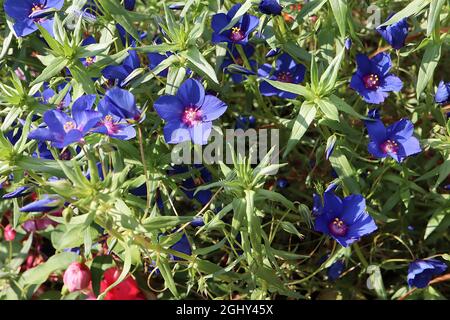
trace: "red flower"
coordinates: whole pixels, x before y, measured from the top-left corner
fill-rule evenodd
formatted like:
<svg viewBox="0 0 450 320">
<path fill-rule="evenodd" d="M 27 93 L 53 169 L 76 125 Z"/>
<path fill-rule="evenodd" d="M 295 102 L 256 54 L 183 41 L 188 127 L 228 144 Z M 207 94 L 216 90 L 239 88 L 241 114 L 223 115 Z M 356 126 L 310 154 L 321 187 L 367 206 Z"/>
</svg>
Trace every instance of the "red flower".
<svg viewBox="0 0 450 320">
<path fill-rule="evenodd" d="M 136 281 L 129 275 L 125 279 L 107 293 L 104 300 L 146 300 L 143 294 L 140 290 Z M 111 267 L 104 272 L 103 278 L 100 283 L 100 292 L 103 292 L 112 284 L 119 278 L 121 271 L 115 267 Z"/>
</svg>

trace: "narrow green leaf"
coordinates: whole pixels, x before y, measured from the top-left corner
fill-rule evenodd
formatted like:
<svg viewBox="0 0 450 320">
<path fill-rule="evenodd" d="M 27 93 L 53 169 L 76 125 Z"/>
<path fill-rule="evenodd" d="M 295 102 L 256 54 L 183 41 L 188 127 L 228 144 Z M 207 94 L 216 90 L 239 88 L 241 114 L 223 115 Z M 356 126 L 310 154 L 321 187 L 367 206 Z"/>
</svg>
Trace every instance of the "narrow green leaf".
<svg viewBox="0 0 450 320">
<path fill-rule="evenodd" d="M 305 101 L 302 105 L 300 109 L 299 113 L 297 117 L 294 121 L 291 134 L 289 139 L 287 145 L 286 149 L 283 155 L 285 158 L 302 137 L 306 132 L 309 126 L 314 119 L 317 111 L 314 105 L 310 103 Z"/>
<path fill-rule="evenodd" d="M 441 44 L 434 41 L 431 41 L 427 46 L 421 63 L 418 75 L 416 89 L 416 96 L 419 100 L 420 95 L 426 87 L 428 83 L 433 77 L 434 71 L 439 61 L 441 54 Z"/>
</svg>

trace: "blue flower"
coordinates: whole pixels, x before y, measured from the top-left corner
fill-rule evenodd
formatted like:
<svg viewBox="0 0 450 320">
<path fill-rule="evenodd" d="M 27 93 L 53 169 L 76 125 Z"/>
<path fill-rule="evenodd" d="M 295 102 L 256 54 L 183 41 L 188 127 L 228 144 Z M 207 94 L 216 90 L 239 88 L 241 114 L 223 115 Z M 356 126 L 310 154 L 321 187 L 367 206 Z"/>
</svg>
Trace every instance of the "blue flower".
<svg viewBox="0 0 450 320">
<path fill-rule="evenodd" d="M 440 81 L 435 96 L 435 102 L 441 104 L 441 105 L 445 105 L 449 103 L 450 101 L 449 96 L 450 98 L 450 82 L 446 83 L 443 82 L 445 81 Z"/>
<path fill-rule="evenodd" d="M 365 123 L 369 135 L 370 141 L 368 145 L 368 150 L 374 157 L 379 158 L 391 157 L 400 163 L 408 156 L 421 152 L 421 148 L 418 139 L 413 136 L 414 128 L 412 122 L 406 119 L 402 119 L 389 126 L 386 128 L 380 119 L 375 119 L 373 120 L 366 120 Z"/>
<path fill-rule="evenodd" d="M 281 189 L 285 189 L 284 188 L 288 187 L 289 183 L 287 179 L 285 178 L 279 178 L 279 180 L 278 178 L 276 182 L 277 186 Z"/>
<path fill-rule="evenodd" d="M 95 56 L 91 56 L 93 57 L 80 58 L 80 60 L 85 67 L 88 67 L 94 63 L 95 63 L 96 58 Z M 82 46 L 86 46 L 90 45 L 95 44 L 97 43 L 94 37 L 93 36 L 89 36 L 85 38 L 84 38 L 81 44 Z"/>
<path fill-rule="evenodd" d="M 15 20 L 13 27 L 15 32 L 18 37 L 23 37 L 32 33 L 38 29 L 37 24 L 41 25 L 44 28 L 53 36 L 53 18 L 49 17 L 54 10 L 60 10 L 64 4 L 64 0 L 5 0 L 4 5 L 4 10 L 6 14 Z"/>
<path fill-rule="evenodd" d="M 128 91 L 116 88 L 107 91 L 106 96 L 98 103 L 98 109 L 102 116 L 102 117 L 93 132 L 101 133 L 120 140 L 128 140 L 134 138 L 136 135 L 136 130 L 127 121 L 125 117 L 127 115 L 131 117 L 136 115 L 132 112 L 124 112 L 120 107 L 132 106 L 136 104 L 133 103 L 134 96 L 130 93 Z"/>
<path fill-rule="evenodd" d="M 136 69 L 140 67 L 140 60 L 138 55 L 135 50 L 129 50 L 127 58 L 123 61 L 121 65 L 115 66 L 109 66 L 105 67 L 102 71 L 102 75 L 111 82 L 115 85 L 122 87 L 127 86 L 125 85 L 129 84 L 123 81 Z"/>
<path fill-rule="evenodd" d="M 362 195 L 351 195 L 342 199 L 330 191 L 324 193 L 323 197 L 324 199 L 322 212 L 316 217 L 314 229 L 328 235 L 335 239 L 338 243 L 345 247 L 360 239 L 363 236 L 371 233 L 375 231 L 377 227 L 372 217 L 366 211 L 366 207 L 365 200 Z"/>
<path fill-rule="evenodd" d="M 206 95 L 203 85 L 198 81 L 193 79 L 189 79 L 181 84 L 176 95 L 165 95 L 158 98 L 154 103 L 154 107 L 159 116 L 167 122 L 164 128 L 164 136 L 167 143 L 172 144 L 180 143 L 191 139 L 195 144 L 206 145 L 212 129 L 212 121 L 220 117 L 227 110 L 227 105 L 222 101 L 212 95 Z"/>
<path fill-rule="evenodd" d="M 275 0 L 262 0 L 259 4 L 259 11 L 264 14 L 271 15 L 281 15 L 282 10 L 283 8 L 279 3 L 279 1 Z"/>
<path fill-rule="evenodd" d="M 205 225 L 205 223 L 203 217 L 197 216 L 196 218 L 195 216 L 191 222 L 191 226 L 196 227 L 200 227 Z"/>
<path fill-rule="evenodd" d="M 86 95 L 77 99 L 72 106 L 72 117 L 70 117 L 65 113 L 59 110 L 49 110 L 44 113 L 44 121 L 47 125 L 47 128 L 39 128 L 34 130 L 29 133 L 28 138 L 40 141 L 51 141 L 53 146 L 59 148 L 63 148 L 75 142 L 82 142 L 84 137 L 98 122 L 101 118 L 101 114 L 99 112 L 91 110 L 96 97 L 95 95 Z"/>
<path fill-rule="evenodd" d="M 381 35 L 394 49 L 399 50 L 405 45 L 405 41 L 408 34 L 408 25 L 407 20 L 408 19 L 404 18 L 399 21 L 388 26 L 382 26 L 375 28 Z M 391 14 L 387 20 L 388 20 L 395 14 Z"/>
<path fill-rule="evenodd" d="M 392 68 L 392 63 L 389 54 L 382 52 L 370 59 L 366 55 L 360 54 L 356 55 L 357 65 L 357 71 L 354 73 L 350 83 L 350 87 L 359 93 L 367 103 L 378 104 L 383 103 L 389 92 L 398 92 L 402 89 L 403 85 L 402 81 L 396 76 L 388 72 Z"/>
<path fill-rule="evenodd" d="M 245 14 L 241 17 L 235 25 L 229 29 L 225 30 L 222 33 L 221 30 L 229 24 L 241 6 L 241 4 L 235 4 L 228 12 L 227 14 L 222 13 L 216 14 L 212 17 L 211 25 L 213 30 L 212 39 L 212 43 L 217 44 L 215 43 L 225 42 L 237 44 L 245 44 L 248 42 L 248 38 L 251 32 L 256 29 L 259 23 L 259 19 L 253 15 Z"/>
<path fill-rule="evenodd" d="M 150 53 L 147 54 L 147 55 L 149 62 L 149 68 L 152 72 L 156 67 L 170 56 L 173 54 L 169 52 L 164 53 L 166 54 L 161 54 L 154 52 Z M 162 77 L 167 77 L 168 73 L 168 68 L 167 68 L 156 74 Z"/>
<path fill-rule="evenodd" d="M 51 210 L 61 206 L 63 204 L 60 198 L 53 196 L 51 196 L 45 195 L 43 199 L 36 201 L 30 203 L 24 206 L 19 209 L 20 212 L 46 212 L 51 211 Z"/>
<path fill-rule="evenodd" d="M 323 205 L 321 197 L 319 194 L 314 193 L 313 196 L 313 201 L 312 214 L 315 216 L 322 214 L 323 209 Z"/>
<path fill-rule="evenodd" d="M 135 39 L 128 33 L 126 31 L 120 24 L 116 24 L 116 28 L 119 34 L 119 36 L 123 45 L 126 46 L 128 45 L 133 46 L 134 42 L 135 44 Z M 147 32 L 144 32 L 138 31 L 138 35 L 140 40 L 142 40 L 146 38 L 147 36 Z"/>
<path fill-rule="evenodd" d="M 280 53 L 280 49 L 276 48 L 278 49 L 272 49 L 267 53 L 265 57 L 268 58 L 273 57 L 279 54 Z"/>
<path fill-rule="evenodd" d="M 43 87 L 44 91 L 43 89 L 42 93 L 38 92 L 33 96 L 39 99 L 45 104 L 49 104 L 50 99 L 55 96 L 57 92 L 51 88 L 50 89 L 49 84 L 48 82 L 44 82 Z M 70 87 L 68 92 L 57 106 L 58 109 L 64 109 L 70 105 L 71 101 L 71 87 Z M 58 92 L 60 92 L 65 88 L 68 83 L 69 82 L 64 81 L 63 82 L 59 84 L 56 88 Z"/>
<path fill-rule="evenodd" d="M 350 38 L 346 38 L 344 44 L 344 45 L 346 49 L 346 50 L 350 50 L 352 45 L 352 39 Z"/>
<path fill-rule="evenodd" d="M 183 253 L 187 255 L 191 255 L 192 254 L 192 250 L 188 239 L 186 235 L 187 234 L 183 234 L 180 240 L 169 248 L 171 249 L 178 252 Z M 172 260 L 177 261 L 183 261 L 184 259 L 175 255 L 170 254 Z"/>
<path fill-rule="evenodd" d="M 340 276 L 343 270 L 344 270 L 345 264 L 343 260 L 339 260 L 335 262 L 327 269 L 327 274 L 328 278 L 330 281 L 334 281 L 338 279 Z"/>
<path fill-rule="evenodd" d="M 258 76 L 282 82 L 297 84 L 303 81 L 306 70 L 305 66 L 296 62 L 291 56 L 285 53 L 278 57 L 275 63 L 275 68 L 274 70 L 270 64 L 263 64 L 258 70 Z M 277 89 L 265 81 L 261 81 L 259 88 L 262 95 L 267 96 L 271 96 L 276 95 L 282 98 L 293 99 L 298 96 L 296 94 Z"/>
<path fill-rule="evenodd" d="M 422 260 L 417 260 L 410 263 L 408 271 L 407 282 L 410 287 L 425 288 L 429 283 L 433 276 L 439 275 L 445 272 L 447 268 L 446 264 L 436 259 L 426 259 Z"/>
<path fill-rule="evenodd" d="M 125 119 L 137 121 L 141 120 L 141 111 L 137 108 L 136 104 L 136 100 L 133 94 L 126 90 L 116 87 L 107 91 L 101 103 L 103 110 L 100 111 L 105 115 L 105 113 L 113 115 L 120 119 Z"/>
<path fill-rule="evenodd" d="M 31 193 L 30 188 L 29 186 L 22 186 L 20 187 L 19 187 L 13 191 L 6 194 L 1 197 L 4 199 L 9 199 L 21 197 Z"/>
<path fill-rule="evenodd" d="M 183 181 L 181 190 L 185 193 L 187 197 L 191 199 L 195 199 L 200 202 L 204 206 L 209 202 L 212 197 L 212 192 L 209 190 L 202 190 L 198 192 L 194 195 L 196 188 L 201 185 L 206 184 L 212 181 L 212 177 L 210 172 L 202 165 L 194 165 L 194 168 L 198 170 L 198 174 L 194 174 L 194 170 L 193 170 L 186 166 L 178 165 L 173 167 L 169 172 L 170 175 L 177 174 L 181 174 L 189 172 L 193 172 L 191 176 Z"/>
<path fill-rule="evenodd" d="M 135 7 L 136 1 L 137 0 L 124 0 L 124 6 L 126 10 L 133 11 Z"/>
<path fill-rule="evenodd" d="M 244 66 L 244 62 L 237 49 L 236 46 L 229 44 L 228 47 L 227 54 L 224 59 L 221 68 L 224 69 L 232 64 L 236 64 L 240 66 Z M 249 58 L 254 54 L 255 50 L 254 47 L 248 44 L 242 46 L 246 57 L 250 65 L 251 69 L 256 69 L 257 64 L 255 60 Z M 244 75 L 240 73 L 232 73 L 231 77 L 234 83 L 240 83 L 244 80 Z"/>
<path fill-rule="evenodd" d="M 244 116 L 240 115 L 237 119 L 235 124 L 235 128 L 238 129 L 246 130 L 250 128 L 254 128 L 256 123 L 256 118 L 253 116 L 252 115 L 248 116 Z"/>
</svg>

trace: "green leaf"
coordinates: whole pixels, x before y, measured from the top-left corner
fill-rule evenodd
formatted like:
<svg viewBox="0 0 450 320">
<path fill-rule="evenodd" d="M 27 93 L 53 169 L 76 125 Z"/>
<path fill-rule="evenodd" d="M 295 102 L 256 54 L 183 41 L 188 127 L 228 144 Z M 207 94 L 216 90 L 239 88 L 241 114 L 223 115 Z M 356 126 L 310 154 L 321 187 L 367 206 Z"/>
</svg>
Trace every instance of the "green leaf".
<svg viewBox="0 0 450 320">
<path fill-rule="evenodd" d="M 432 0 L 430 6 L 428 15 L 427 30 L 427 34 L 426 32 L 427 37 L 429 37 L 435 28 L 439 20 L 442 8 L 445 2 L 445 0 Z"/>
<path fill-rule="evenodd" d="M 291 134 L 287 144 L 287 146 L 285 151 L 282 157 L 286 157 L 289 153 L 302 137 L 306 132 L 309 126 L 314 119 L 317 111 L 313 104 L 305 101 L 302 105 L 300 109 L 299 113 L 297 117 L 294 121 Z"/>
<path fill-rule="evenodd" d="M 427 46 L 421 63 L 418 75 L 416 89 L 416 96 L 419 100 L 420 95 L 423 91 L 427 85 L 429 81 L 433 78 L 434 71 L 439 61 L 441 54 L 441 44 L 434 41 L 430 41 Z"/>
<path fill-rule="evenodd" d="M 132 23 L 132 20 L 128 11 L 115 0 L 101 0 L 99 2 L 103 9 L 112 16 L 116 23 L 118 23 L 136 40 L 140 43 L 140 39 L 138 34 Z"/>
<path fill-rule="evenodd" d="M 436 211 L 435 211 L 429 220 L 426 227 L 424 235 L 424 240 L 426 240 L 429 236 L 441 223 L 448 214 L 450 214 L 450 210 L 440 209 Z"/>
<path fill-rule="evenodd" d="M 203 56 L 200 52 L 197 47 L 191 47 L 186 51 L 180 52 L 180 55 L 187 59 L 190 63 L 188 65 L 198 73 L 206 77 L 218 85 L 219 83 L 215 72 L 213 67 L 209 63 Z"/>
<path fill-rule="evenodd" d="M 335 87 L 338 73 L 341 69 L 341 65 L 343 58 L 345 54 L 345 48 L 343 45 L 340 51 L 332 61 L 327 68 L 320 78 L 319 87 L 320 93 L 326 94 L 332 91 Z"/>
<path fill-rule="evenodd" d="M 257 197 L 261 197 L 261 199 L 264 199 L 272 201 L 281 203 L 287 208 L 295 212 L 297 211 L 297 210 L 293 203 L 285 197 L 279 193 L 270 190 L 262 189 L 257 189 L 256 191 L 256 195 Z"/>
<path fill-rule="evenodd" d="M 316 100 L 316 103 L 327 118 L 337 121 L 339 121 L 339 113 L 335 105 L 328 100 L 324 99 L 320 99 Z"/>
<path fill-rule="evenodd" d="M 337 96 L 332 94 L 328 98 L 330 102 L 334 104 L 339 111 L 343 112 L 363 120 L 367 120 L 368 118 L 362 115 L 355 111 L 353 107 L 349 105 L 343 100 Z"/>
<path fill-rule="evenodd" d="M 176 298 L 180 297 L 179 296 L 174 279 L 173 280 L 172 270 L 168 261 L 165 257 L 160 256 L 159 260 L 157 260 L 157 266 L 160 271 L 163 278 L 164 278 L 166 287 L 168 288 L 175 297 Z"/>
<path fill-rule="evenodd" d="M 43 82 L 58 74 L 67 64 L 67 59 L 63 57 L 57 57 L 53 59 L 53 60 L 42 72 L 30 85 L 31 86 L 32 86 L 38 83 Z"/>
<path fill-rule="evenodd" d="M 339 150 L 334 150 L 333 154 L 330 156 L 329 160 L 333 168 L 341 179 L 342 179 L 346 188 L 353 194 L 360 194 L 360 188 L 355 178 L 355 172 L 348 160 L 346 156 Z"/>
<path fill-rule="evenodd" d="M 112 258 L 113 257 L 109 255 L 107 256 L 98 256 L 94 258 L 90 267 L 92 280 L 92 287 L 95 295 L 98 296 L 100 292 L 100 282 L 105 271 L 109 268 L 113 266 L 114 266 Z"/>
<path fill-rule="evenodd" d="M 193 216 L 155 216 L 157 217 L 152 217 L 146 218 L 143 222 L 143 227 L 148 231 L 159 230 L 159 229 L 175 227 L 181 224 L 183 224 L 191 221 L 195 217 Z"/>
<path fill-rule="evenodd" d="M 322 8 L 323 5 L 329 1 L 327 0 L 313 0 L 306 3 L 304 3 L 300 12 L 297 16 L 296 20 L 301 23 L 304 18 L 313 15 Z"/>
<path fill-rule="evenodd" d="M 329 0 L 335 19 L 338 25 L 339 30 L 342 37 L 343 39 L 346 35 L 346 31 L 347 13 L 347 5 L 346 1 L 342 0 Z"/>
<path fill-rule="evenodd" d="M 297 236 L 301 239 L 305 238 L 304 237 L 295 227 L 291 222 L 287 221 L 282 221 L 281 220 L 280 225 L 284 231 L 289 232 L 287 233 L 293 234 Z"/>
<path fill-rule="evenodd" d="M 431 0 L 415 0 L 411 2 L 408 5 L 400 11 L 395 14 L 387 21 L 380 25 L 380 27 L 385 26 L 387 26 L 397 22 L 404 18 L 412 16 L 417 14 L 430 3 Z"/>
<path fill-rule="evenodd" d="M 267 82 L 276 88 L 285 91 L 299 95 L 304 97 L 308 100 L 313 100 L 313 95 L 311 91 L 307 88 L 299 84 L 288 83 L 272 80 L 266 78 L 262 78 L 260 79 Z"/>
<path fill-rule="evenodd" d="M 74 253 L 70 252 L 63 252 L 53 255 L 55 256 L 50 257 L 48 261 L 24 272 L 22 276 L 25 285 L 38 285 L 46 281 L 51 273 L 60 270 L 66 269 L 72 262 L 76 261 L 78 256 Z"/>
</svg>

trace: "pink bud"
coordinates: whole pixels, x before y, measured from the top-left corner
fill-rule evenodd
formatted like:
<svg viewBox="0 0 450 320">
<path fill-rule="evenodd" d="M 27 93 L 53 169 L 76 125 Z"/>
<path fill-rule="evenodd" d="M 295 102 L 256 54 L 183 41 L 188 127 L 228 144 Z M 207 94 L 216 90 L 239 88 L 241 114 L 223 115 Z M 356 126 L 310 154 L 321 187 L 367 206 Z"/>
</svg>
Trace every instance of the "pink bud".
<svg viewBox="0 0 450 320">
<path fill-rule="evenodd" d="M 16 231 L 14 230 L 10 224 L 8 224 L 4 229 L 4 237 L 6 241 L 12 241 L 14 240 L 16 235 Z"/>
<path fill-rule="evenodd" d="M 77 262 L 73 262 L 67 269 L 64 274 L 63 279 L 65 286 L 68 288 L 69 292 L 72 292 L 85 289 L 88 287 L 91 280 L 91 273 L 89 269 L 85 264 Z"/>
</svg>

